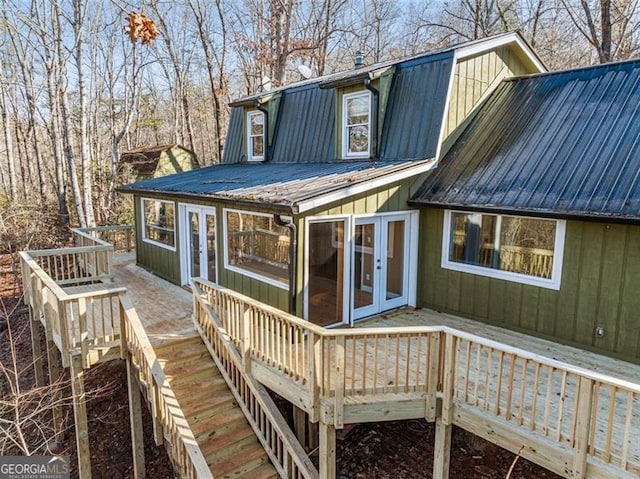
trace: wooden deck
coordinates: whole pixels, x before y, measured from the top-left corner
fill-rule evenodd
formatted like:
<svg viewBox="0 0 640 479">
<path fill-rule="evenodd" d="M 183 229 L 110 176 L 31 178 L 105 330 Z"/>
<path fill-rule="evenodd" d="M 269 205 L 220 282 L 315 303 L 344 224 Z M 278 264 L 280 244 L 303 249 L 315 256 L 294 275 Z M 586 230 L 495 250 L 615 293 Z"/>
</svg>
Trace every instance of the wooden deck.
<svg viewBox="0 0 640 479">
<path fill-rule="evenodd" d="M 184 339 L 198 335 L 192 320 L 193 304 L 192 296 L 190 292 L 155 275 L 136 265 L 134 253 L 114 254 L 113 267 L 116 282 L 120 283 L 127 288 L 127 294 L 134 305 L 152 345 L 163 345 L 176 340 Z"/>
<path fill-rule="evenodd" d="M 636 382 L 640 380 L 640 365 L 634 364 L 585 350 L 561 344 L 476 321 L 428 309 L 404 308 L 360 321 L 355 324 L 356 328 L 402 327 L 427 326 L 445 326 L 462 331 L 516 348 L 524 349 L 532 353 L 623 380 L 631 380 Z"/>
</svg>

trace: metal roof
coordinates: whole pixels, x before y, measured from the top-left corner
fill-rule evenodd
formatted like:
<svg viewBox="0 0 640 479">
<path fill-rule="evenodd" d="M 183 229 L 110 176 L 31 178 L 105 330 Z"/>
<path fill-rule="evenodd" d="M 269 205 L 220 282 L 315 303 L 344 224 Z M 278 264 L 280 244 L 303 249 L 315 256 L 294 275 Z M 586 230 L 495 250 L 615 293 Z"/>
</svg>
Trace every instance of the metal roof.
<svg viewBox="0 0 640 479">
<path fill-rule="evenodd" d="M 392 81 L 380 142 L 380 160 L 420 160 L 435 157 L 439 141 L 453 63 L 453 53 L 448 51 L 437 55 L 422 56 L 399 65 Z M 269 159 L 270 163 L 316 163 L 336 160 L 336 90 L 322 88 L 317 84 L 306 84 L 288 89 L 280 94 L 280 104 Z M 243 107 L 233 107 L 227 136 L 228 140 L 222 163 L 238 163 L 246 159 L 241 143 L 243 136 Z"/>
<path fill-rule="evenodd" d="M 435 157 L 437 152 L 453 63 L 453 53 L 448 52 L 423 59 L 407 62 L 398 66 L 394 77 L 383 126 L 380 150 L 380 157 L 384 159 L 419 159 Z"/>
<path fill-rule="evenodd" d="M 336 96 L 334 90 L 323 90 L 316 86 L 291 89 L 281 96 L 276 129 L 270 158 L 272 162 L 285 163 L 324 162 L 335 159 L 335 124 Z"/>
<path fill-rule="evenodd" d="M 346 161 L 320 164 L 294 164 L 252 163 L 215 165 L 168 176 L 141 181 L 118 188 L 123 193 L 159 194 L 187 197 L 209 198 L 220 201 L 297 212 L 301 204 L 315 199 L 314 205 L 319 206 L 318 197 L 327 197 L 333 193 L 349 189 L 355 185 L 362 184 L 370 185 L 373 180 L 387 180 L 391 182 L 401 174 L 414 175 L 426 170 L 433 164 L 433 160 L 418 162 L 413 161 L 401 162 Z"/>
<path fill-rule="evenodd" d="M 504 81 L 486 101 L 458 140 L 425 182 L 410 203 L 418 205 L 521 212 L 543 216 L 586 217 L 632 221 L 640 221 L 640 60 L 560 72 L 541 74 Z"/>
</svg>

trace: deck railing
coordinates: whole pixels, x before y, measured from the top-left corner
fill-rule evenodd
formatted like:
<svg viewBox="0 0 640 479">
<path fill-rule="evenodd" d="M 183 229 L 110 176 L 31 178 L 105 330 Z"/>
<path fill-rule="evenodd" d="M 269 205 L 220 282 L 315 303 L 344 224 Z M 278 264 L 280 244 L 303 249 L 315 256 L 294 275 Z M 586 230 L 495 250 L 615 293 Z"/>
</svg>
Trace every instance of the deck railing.
<svg viewBox="0 0 640 479">
<path fill-rule="evenodd" d="M 73 230 L 74 240 L 79 247 L 56 250 L 46 250 L 21 253 L 25 303 L 37 314 L 61 352 L 62 365 L 69 368 L 71 356 L 81 354 L 83 367 L 88 369 L 92 360 L 91 353 L 101 348 L 119 348 L 122 357 L 128 354 L 137 371 L 152 410 L 156 440 L 166 437 L 171 458 L 182 478 L 213 478 L 206 461 L 184 416 L 137 314 L 125 294 L 126 288 L 103 284 L 111 282 L 111 256 L 113 250 L 110 244 L 81 230 Z"/>
<path fill-rule="evenodd" d="M 443 420 L 472 429 L 483 418 L 501 422 L 521 432 L 524 444 L 534 438 L 539 442 L 528 445 L 532 449 L 548 444 L 550 464 L 544 464 L 552 469 L 565 460 L 568 469 L 585 472 L 587 466 L 600 472 L 599 477 L 607 477 L 606 468 L 610 466 L 636 474 L 640 473 L 640 385 L 603 375 L 447 327 L 384 328 L 351 330 L 321 328 L 232 291 L 198 279 L 194 283 L 194 295 L 208 304 L 209 308 L 196 308 L 196 319 L 202 326 L 218 321 L 246 368 L 276 392 L 307 411 L 316 420 L 319 404 L 332 404 L 334 425 L 342 427 L 344 408 L 352 404 L 373 404 L 377 401 L 422 397 L 425 401 L 424 418 L 434 419 L 436 394 L 443 399 Z"/>
<path fill-rule="evenodd" d="M 197 282 L 193 284 L 194 292 L 194 313 L 199 331 L 220 371 L 229 385 L 244 413 L 280 476 L 290 478 L 318 478 L 318 472 L 297 440 L 286 424 L 273 401 L 262 385 L 257 382 L 247 369 L 249 365 L 247 358 L 237 350 L 238 340 L 232 341 L 226 327 L 244 327 L 235 321 L 227 322 L 225 326 L 218 318 L 235 317 L 243 305 L 230 297 L 223 305 L 219 302 L 210 302 L 204 290 L 211 291 L 208 284 Z M 229 314 L 221 314 L 223 308 Z M 244 334 L 236 329 L 236 333 Z"/>
<path fill-rule="evenodd" d="M 88 228 L 80 228 L 72 229 L 73 238 L 75 246 L 85 246 L 110 245 L 114 252 L 131 252 L 135 250 L 135 238 L 133 225 L 116 225 L 112 226 L 103 226 Z"/>
<path fill-rule="evenodd" d="M 181 477 L 189 479 L 213 479 L 205 458 L 197 443 L 196 439 L 179 405 L 171 387 L 135 309 L 130 303 L 127 297 L 123 296 L 121 300 L 121 310 L 123 337 L 123 349 L 129 352 L 131 361 L 138 371 L 139 381 L 144 387 L 154 421 L 154 433 L 158 436 L 156 421 L 161 424 L 163 434 L 168 443 L 168 450 L 175 466 Z"/>
<path fill-rule="evenodd" d="M 457 331 L 446 330 L 448 335 L 449 360 L 454 366 L 450 382 L 445 387 L 445 409 L 454 404 L 523 428 L 573 451 L 573 469 L 585 470 L 587 458 L 591 456 L 621 469 L 640 474 L 640 384 L 624 381 L 472 335 Z"/>
<path fill-rule="evenodd" d="M 102 348 L 108 348 L 119 344 L 120 338 L 119 298 L 127 289 L 120 287 L 99 287 L 76 294 L 64 290 L 62 286 L 92 283 L 102 278 L 110 278 L 103 269 L 77 267 L 82 262 L 95 262 L 102 252 L 101 246 L 94 256 L 84 248 L 70 248 L 62 250 L 46 250 L 31 252 L 22 252 L 21 256 L 25 303 L 36 313 L 57 346 L 64 353 L 62 357 L 63 365 L 68 368 L 70 355 L 81 354 L 83 365 L 88 368 L 91 360 L 89 355 L 90 351 Z M 96 272 L 97 276 L 88 275 L 89 270 Z"/>
</svg>

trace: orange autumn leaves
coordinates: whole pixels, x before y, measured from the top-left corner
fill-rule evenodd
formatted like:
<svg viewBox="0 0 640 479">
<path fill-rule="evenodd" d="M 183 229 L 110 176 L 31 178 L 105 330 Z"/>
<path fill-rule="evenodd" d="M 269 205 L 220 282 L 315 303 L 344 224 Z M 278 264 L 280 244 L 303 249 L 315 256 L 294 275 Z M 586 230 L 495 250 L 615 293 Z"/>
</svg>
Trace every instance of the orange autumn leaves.
<svg viewBox="0 0 640 479">
<path fill-rule="evenodd" d="M 126 34 L 130 37 L 132 43 L 136 43 L 140 39 L 143 45 L 149 45 L 158 37 L 158 31 L 153 21 L 141 12 L 131 12 L 127 17 L 127 24 L 124 29 Z"/>
</svg>

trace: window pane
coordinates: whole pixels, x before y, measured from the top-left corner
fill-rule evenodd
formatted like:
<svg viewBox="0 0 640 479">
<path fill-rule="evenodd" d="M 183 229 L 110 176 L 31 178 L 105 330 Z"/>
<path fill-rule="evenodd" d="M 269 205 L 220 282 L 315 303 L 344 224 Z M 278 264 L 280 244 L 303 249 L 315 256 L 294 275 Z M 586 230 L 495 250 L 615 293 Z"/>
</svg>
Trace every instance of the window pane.
<svg viewBox="0 0 640 479">
<path fill-rule="evenodd" d="M 253 149 L 252 150 L 252 156 L 255 157 L 259 157 L 263 156 L 263 136 L 258 136 L 260 137 L 256 137 L 252 138 Z"/>
<path fill-rule="evenodd" d="M 369 99 L 368 95 L 365 95 L 347 99 L 347 125 L 368 123 L 369 119 Z"/>
<path fill-rule="evenodd" d="M 474 265 L 548 279 L 552 279 L 552 272 L 556 231 L 556 221 L 530 218 L 453 212 L 451 216 L 451 232 L 449 254 L 450 261 Z"/>
<path fill-rule="evenodd" d="M 149 200 L 144 199 L 143 204 L 144 226 L 145 238 L 154 241 L 168 245 L 173 247 L 175 245 L 174 240 L 175 233 L 174 220 L 174 205 L 172 202 Z"/>
<path fill-rule="evenodd" d="M 389 300 L 397 298 L 404 294 L 404 271 L 405 266 L 404 261 L 404 238 L 405 220 L 393 221 L 388 223 L 387 238 L 387 263 L 386 272 L 387 276 L 386 285 L 385 299 Z"/>
<path fill-rule="evenodd" d="M 262 135 L 264 131 L 264 117 L 262 113 L 252 114 L 250 118 L 251 118 L 251 135 Z"/>
<path fill-rule="evenodd" d="M 503 217 L 500 235 L 500 269 L 523 274 L 550 279 L 552 275 L 553 260 L 556 230 L 556 222 L 552 220 L 547 220 L 513 217 Z"/>
<path fill-rule="evenodd" d="M 228 255 L 228 264 L 288 285 L 289 248 L 290 242 L 287 228 L 276 225 L 271 216 L 266 216 L 233 212 L 229 211 L 226 216 Z"/>
<path fill-rule="evenodd" d="M 368 143 L 368 139 L 369 131 L 368 126 L 357 126 L 348 128 L 349 138 L 348 146 L 350 153 L 367 153 L 369 148 Z"/>
<path fill-rule="evenodd" d="M 309 319 L 312 323 L 324 326 L 343 321 L 344 281 L 344 220 L 330 222 L 314 223 L 309 223 L 309 255 L 308 259 L 309 277 L 308 285 L 309 297 Z"/>
</svg>

